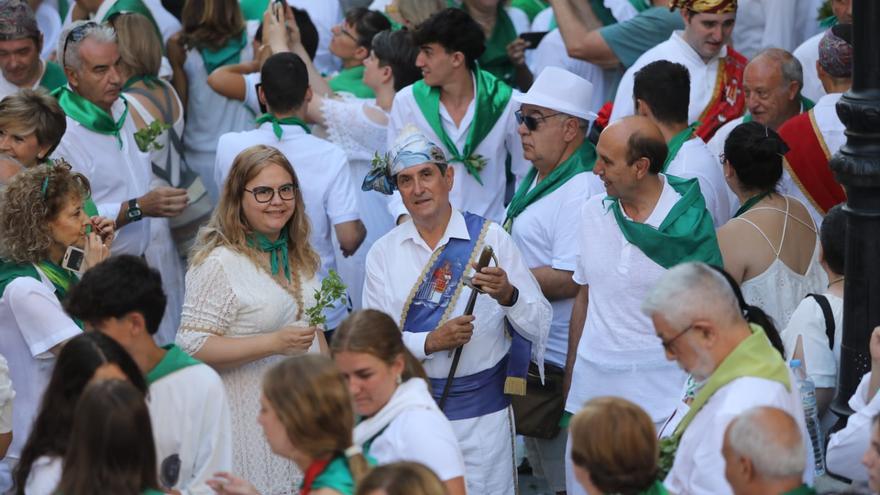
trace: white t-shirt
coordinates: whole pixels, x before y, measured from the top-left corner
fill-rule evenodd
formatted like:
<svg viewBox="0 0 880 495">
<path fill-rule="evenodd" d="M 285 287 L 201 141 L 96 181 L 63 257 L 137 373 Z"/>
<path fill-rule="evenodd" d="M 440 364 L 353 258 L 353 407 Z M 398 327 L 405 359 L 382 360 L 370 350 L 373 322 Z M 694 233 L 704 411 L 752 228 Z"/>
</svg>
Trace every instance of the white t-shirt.
<svg viewBox="0 0 880 495">
<path fill-rule="evenodd" d="M 63 473 L 63 458 L 54 456 L 41 456 L 34 461 L 25 485 L 25 493 L 28 495 L 54 495 L 59 484 Z"/>
<path fill-rule="evenodd" d="M 330 269 L 337 270 L 331 235 L 332 226 L 359 219 L 357 192 L 350 168 L 344 151 L 336 145 L 308 134 L 300 126 L 282 124 L 283 134 L 280 140 L 274 135 L 271 123 L 264 123 L 256 130 L 224 134 L 218 142 L 214 175 L 218 188 L 222 188 L 235 157 L 246 148 L 259 144 L 275 147 L 285 155 L 293 166 L 298 179 L 311 226 L 310 242 L 321 259 L 320 278 L 326 277 Z M 332 329 L 339 325 L 346 316 L 346 307 L 342 304 L 325 311 L 327 317 L 326 328 Z"/>
<path fill-rule="evenodd" d="M 729 188 L 723 175 L 722 165 L 700 138 L 692 138 L 684 143 L 675 157 L 667 168 L 666 173 L 686 179 L 697 178 L 706 206 L 713 219 L 716 229 L 725 223 L 731 218 L 728 192 Z"/>
<path fill-rule="evenodd" d="M 589 286 L 589 301 L 584 329 L 578 346 L 571 387 L 565 409 L 573 413 L 579 411 L 583 404 L 594 397 L 611 395 L 623 397 L 638 404 L 657 422 L 663 420 L 676 409 L 685 376 L 675 363 L 667 360 L 660 341 L 656 336 L 652 322 L 640 309 L 644 298 L 666 270 L 625 239 L 610 209 L 605 206 L 603 194 L 590 198 L 582 208 L 578 228 L 578 260 L 573 279 L 577 284 Z M 653 211 L 644 223 L 657 228 L 681 197 L 662 176 L 663 190 Z"/>
<path fill-rule="evenodd" d="M 264 113 L 261 109 L 258 95 L 256 85 L 261 83 L 261 72 L 254 72 L 244 75 L 245 83 L 245 95 L 244 104 L 255 116 Z"/>
<path fill-rule="evenodd" d="M 797 0 L 739 0 L 736 15 L 736 24 L 732 34 L 733 44 L 738 52 L 748 59 L 752 59 L 761 51 L 771 47 L 784 49 L 789 52 L 795 48 L 800 40 L 800 30 L 796 24 Z M 799 8 L 806 9 L 805 5 Z"/>
<path fill-rule="evenodd" d="M 0 355 L 0 433 L 10 433 L 13 429 L 13 400 L 15 396 L 15 392 L 13 388 L 13 384 L 10 377 L 10 373 L 8 363 L 4 356 Z"/>
<path fill-rule="evenodd" d="M 29 435 L 32 423 L 36 416 L 41 398 L 50 378 L 56 359 L 50 351 L 55 346 L 80 334 L 81 330 L 65 312 L 55 294 L 54 286 L 39 269 L 40 281 L 30 277 L 19 277 L 8 284 L 0 299 L 0 353 L 8 359 L 11 378 L 17 390 L 13 403 L 13 440 L 4 462 L 14 464 Z"/>
<path fill-rule="evenodd" d="M 804 361 L 809 376 L 813 381 L 817 388 L 835 388 L 837 384 L 837 373 L 839 369 L 843 319 L 843 299 L 827 292 L 823 294 L 827 299 L 832 311 L 835 328 L 833 350 L 829 344 L 825 329 L 825 318 L 820 306 L 813 297 L 805 297 L 799 304 L 792 314 L 788 324 L 781 333 L 786 352 L 789 357 L 794 353 L 798 336 L 802 336 L 804 357 Z"/>
<path fill-rule="evenodd" d="M 596 194 L 604 194 L 605 190 L 601 181 L 592 171 L 576 175 L 553 192 L 529 205 L 514 221 L 511 231 L 511 236 L 522 254 L 525 262 L 530 269 L 548 266 L 555 269 L 574 272 L 578 255 L 577 232 L 572 226 L 577 224 L 580 210 L 587 199 Z M 545 359 L 551 364 L 564 368 L 568 344 L 568 327 L 574 298 L 550 301 L 553 312 Z"/>
<path fill-rule="evenodd" d="M 802 94 L 814 102 L 818 100 L 827 93 L 818 77 L 816 66 L 819 55 L 818 50 L 820 42 L 824 34 L 824 31 L 809 38 L 794 50 L 793 55 L 801 62 L 803 73 L 803 83 Z"/>
<path fill-rule="evenodd" d="M 862 378 L 853 396 L 849 399 L 848 404 L 854 412 L 847 420 L 845 428 L 831 435 L 828 443 L 826 455 L 826 467 L 831 472 L 845 477 L 857 482 L 868 482 L 868 471 L 860 462 L 870 443 L 873 419 L 880 411 L 880 394 L 876 394 L 872 397 L 868 397 L 872 372 L 868 372 Z"/>
</svg>

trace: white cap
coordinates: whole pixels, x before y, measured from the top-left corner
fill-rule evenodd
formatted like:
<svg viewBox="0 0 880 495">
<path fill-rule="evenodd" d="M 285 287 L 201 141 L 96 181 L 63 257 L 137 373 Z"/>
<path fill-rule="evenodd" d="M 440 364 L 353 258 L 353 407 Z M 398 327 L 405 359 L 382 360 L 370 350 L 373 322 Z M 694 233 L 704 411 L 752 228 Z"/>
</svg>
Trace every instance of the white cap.
<svg viewBox="0 0 880 495">
<path fill-rule="evenodd" d="M 528 92 L 515 94 L 512 98 L 521 104 L 535 105 L 587 120 L 594 120 L 598 116 L 589 110 L 592 98 L 593 86 L 590 82 L 570 72 L 558 67 L 547 66 L 535 80 Z"/>
</svg>

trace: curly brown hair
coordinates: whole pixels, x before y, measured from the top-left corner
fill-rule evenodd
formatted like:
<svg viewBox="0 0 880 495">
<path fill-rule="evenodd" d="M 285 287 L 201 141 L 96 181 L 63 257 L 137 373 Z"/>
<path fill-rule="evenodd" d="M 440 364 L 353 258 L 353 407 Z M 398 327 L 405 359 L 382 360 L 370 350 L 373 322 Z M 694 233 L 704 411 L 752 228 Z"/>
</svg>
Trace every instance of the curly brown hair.
<svg viewBox="0 0 880 495">
<path fill-rule="evenodd" d="M 0 257 L 16 263 L 35 263 L 47 258 L 52 241 L 49 222 L 55 219 L 71 198 L 81 201 L 90 195 L 90 186 L 88 180 L 81 174 L 72 172 L 69 164 L 60 160 L 52 164 L 39 165 L 22 171 L 15 175 L 0 195 Z"/>
</svg>

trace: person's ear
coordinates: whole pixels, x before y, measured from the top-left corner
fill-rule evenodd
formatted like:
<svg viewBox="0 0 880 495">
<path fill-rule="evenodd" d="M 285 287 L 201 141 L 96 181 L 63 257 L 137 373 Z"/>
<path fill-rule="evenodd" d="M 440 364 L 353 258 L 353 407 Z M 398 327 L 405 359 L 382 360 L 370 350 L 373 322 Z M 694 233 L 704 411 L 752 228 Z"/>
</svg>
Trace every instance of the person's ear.
<svg viewBox="0 0 880 495">
<path fill-rule="evenodd" d="M 737 455 L 737 466 L 741 473 L 742 479 L 746 480 L 750 482 L 756 478 L 756 473 L 751 459 Z"/>
<path fill-rule="evenodd" d="M 390 65 L 385 65 L 387 66 L 380 67 L 382 78 L 383 83 L 390 82 L 388 81 L 393 81 L 393 73 L 392 69 Z"/>
<path fill-rule="evenodd" d="M 42 32 L 40 32 L 39 35 L 38 39 L 36 41 L 36 51 L 41 54 L 43 48 L 44 38 Z"/>
<path fill-rule="evenodd" d="M 309 104 L 313 97 L 313 92 L 311 86 L 309 86 L 306 90 L 303 102 L 307 105 Z"/>
<path fill-rule="evenodd" d="M 788 101 L 794 101 L 798 99 L 798 94 L 801 89 L 801 84 L 796 81 L 790 81 L 786 90 L 787 96 Z"/>
<path fill-rule="evenodd" d="M 399 354 L 394 360 L 391 365 L 391 371 L 393 376 L 402 376 L 405 368 L 405 358 L 403 354 Z"/>
<path fill-rule="evenodd" d="M 135 336 L 141 333 L 145 333 L 149 334 L 145 318 L 141 312 L 133 311 L 128 313 L 125 317 L 129 324 L 129 332 L 131 336 Z"/>
<path fill-rule="evenodd" d="M 466 58 L 463 52 L 456 51 L 451 53 L 451 59 L 453 67 L 457 68 L 466 65 Z"/>
<path fill-rule="evenodd" d="M 646 157 L 642 157 L 633 162 L 632 166 L 635 167 L 636 178 L 640 180 L 650 174 L 650 160 Z"/>
<path fill-rule="evenodd" d="M 370 52 L 368 48 L 362 46 L 358 46 L 354 52 L 354 57 L 358 60 L 362 62 L 369 56 Z"/>
<path fill-rule="evenodd" d="M 643 99 L 635 98 L 635 114 L 639 116 L 643 116 L 651 118 L 652 114 L 649 107 Z"/>
<path fill-rule="evenodd" d="M 580 123 L 578 119 L 573 117 L 568 117 L 565 121 L 563 129 L 563 138 L 564 142 L 568 143 L 575 140 L 579 135 L 584 135 L 584 133 L 580 126 Z"/>
<path fill-rule="evenodd" d="M 258 98 L 259 102 L 268 109 L 268 105 L 266 101 L 265 93 L 262 87 L 262 85 L 261 85 L 257 88 Z M 306 94 L 308 95 L 308 90 Z"/>
<path fill-rule="evenodd" d="M 448 190 L 451 191 L 454 183 L 454 178 L 455 170 L 452 164 L 447 164 L 446 170 L 444 174 L 444 178 L 447 184 Z"/>
</svg>

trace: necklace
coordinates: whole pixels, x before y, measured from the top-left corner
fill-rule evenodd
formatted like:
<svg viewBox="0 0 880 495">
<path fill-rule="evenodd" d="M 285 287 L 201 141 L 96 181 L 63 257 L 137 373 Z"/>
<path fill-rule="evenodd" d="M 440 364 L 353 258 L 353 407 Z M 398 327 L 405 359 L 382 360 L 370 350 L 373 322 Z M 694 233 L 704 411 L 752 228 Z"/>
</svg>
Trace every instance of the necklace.
<svg viewBox="0 0 880 495">
<path fill-rule="evenodd" d="M 828 283 L 827 288 L 829 288 L 833 285 L 844 280 L 845 277 L 840 277 L 836 279 Z"/>
</svg>

